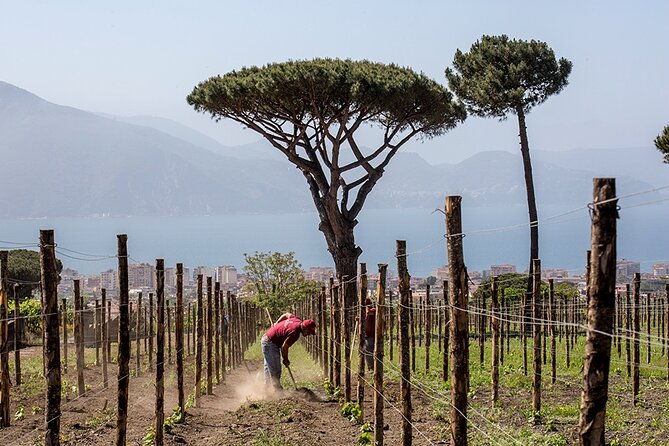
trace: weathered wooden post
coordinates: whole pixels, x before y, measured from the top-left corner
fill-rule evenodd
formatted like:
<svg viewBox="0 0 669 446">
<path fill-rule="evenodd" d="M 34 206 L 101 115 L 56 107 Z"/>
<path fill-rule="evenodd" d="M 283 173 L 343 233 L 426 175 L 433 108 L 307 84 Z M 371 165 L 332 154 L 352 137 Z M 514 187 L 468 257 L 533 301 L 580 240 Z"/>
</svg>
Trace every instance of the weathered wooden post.
<svg viewBox="0 0 669 446">
<path fill-rule="evenodd" d="M 153 361 L 154 345 L 153 341 L 154 335 L 154 315 L 155 313 L 154 308 L 154 304 L 153 293 L 149 293 L 149 323 L 148 346 L 148 370 L 153 372 Z"/>
<path fill-rule="evenodd" d="M 344 393 L 346 402 L 350 402 L 352 393 L 351 384 L 351 338 L 350 315 L 351 313 L 345 298 L 346 294 L 347 282 L 349 278 L 348 276 L 343 276 L 340 284 L 341 300 L 343 308 L 341 312 L 341 325 L 343 328 L 344 356 Z"/>
<path fill-rule="evenodd" d="M 56 264 L 54 234 L 53 230 L 40 230 L 40 257 L 41 279 L 44 339 L 44 361 L 46 373 L 45 377 L 47 386 L 45 420 L 46 428 L 44 444 L 50 446 L 60 445 L 60 426 L 61 382 L 58 302 L 57 291 L 58 275 L 56 271 Z"/>
<path fill-rule="evenodd" d="M 163 446 L 164 409 L 164 368 L 165 326 L 165 306 L 164 283 L 164 259 L 156 259 L 156 290 L 157 308 L 156 371 L 156 389 L 155 412 L 155 442 L 156 446 Z"/>
<path fill-rule="evenodd" d="M 176 323 L 176 351 L 177 373 L 178 401 L 178 405 L 182 413 L 185 413 L 184 381 L 183 358 L 183 324 L 183 263 L 177 263 L 176 266 Z"/>
<path fill-rule="evenodd" d="M 333 302 L 334 314 L 333 323 L 334 327 L 333 331 L 335 359 L 334 360 L 334 383 L 335 387 L 341 387 L 341 338 L 342 340 L 341 331 L 341 298 L 340 287 L 336 285 L 331 295 Z"/>
<path fill-rule="evenodd" d="M 426 373 L 429 372 L 430 364 L 430 356 L 431 336 L 432 338 L 431 329 L 432 321 L 431 317 L 430 302 L 430 285 L 426 284 L 425 311 L 425 316 L 424 320 L 425 326 L 425 369 Z"/>
<path fill-rule="evenodd" d="M 615 305 L 616 251 L 616 221 L 618 217 L 615 180 L 610 178 L 595 178 L 594 183 L 592 222 L 592 246 L 590 258 L 590 275 L 588 291 L 587 333 L 583 374 L 583 386 L 581 397 L 579 428 L 580 442 L 582 446 L 605 446 L 605 425 L 611 346 Z"/>
<path fill-rule="evenodd" d="M 221 331 L 221 381 L 225 383 L 226 377 L 226 349 L 227 337 L 225 327 L 225 307 L 226 309 L 223 290 L 219 294 L 220 305 L 221 325 L 220 327 Z"/>
<path fill-rule="evenodd" d="M 204 318 L 203 309 L 203 274 L 197 274 L 197 302 L 196 306 L 197 316 L 197 326 L 196 330 L 197 332 L 196 359 L 195 390 L 195 401 L 196 407 L 199 407 L 201 392 L 202 370 L 202 359 L 203 337 L 203 316 Z"/>
<path fill-rule="evenodd" d="M 109 329 L 107 321 L 107 312 L 106 289 L 102 288 L 101 291 L 101 308 L 102 330 L 103 339 L 102 348 L 102 358 L 103 380 L 103 386 L 105 389 L 108 388 L 108 372 L 107 363 L 109 362 L 107 346 L 109 342 Z"/>
<path fill-rule="evenodd" d="M 486 319 L 485 315 L 486 307 L 485 290 L 482 290 L 480 303 L 481 303 L 478 328 L 479 332 L 478 341 L 479 339 L 479 361 L 480 365 L 483 365 L 485 357 L 485 341 Z"/>
<path fill-rule="evenodd" d="M 444 383 L 448 381 L 450 372 L 449 369 L 449 361 L 450 353 L 449 349 L 450 337 L 450 305 L 448 291 L 449 285 L 447 280 L 443 280 L 444 318 L 444 339 L 443 354 L 442 377 Z"/>
<path fill-rule="evenodd" d="M 130 351 L 129 318 L 128 262 L 127 243 L 127 234 L 121 234 L 117 236 L 118 248 L 117 247 L 118 266 L 119 296 L 118 351 L 117 360 L 118 364 L 117 383 L 118 381 L 116 446 L 126 446 L 127 442 L 128 391 L 129 383 L 129 363 Z"/>
<path fill-rule="evenodd" d="M 111 308 L 111 298 L 107 303 L 107 331 L 106 335 L 107 339 L 107 346 L 106 344 L 107 352 L 107 357 L 110 363 L 112 362 L 111 347 L 112 340 L 111 337 L 111 317 L 112 313 Z"/>
<path fill-rule="evenodd" d="M 322 287 L 318 296 L 319 320 L 318 341 L 319 349 L 319 353 L 321 357 L 322 372 L 324 377 L 328 377 L 328 365 L 329 357 L 328 359 L 327 314 L 327 304 L 325 298 L 325 287 Z"/>
<path fill-rule="evenodd" d="M 634 325 L 633 340 L 634 344 L 633 351 L 633 396 L 634 406 L 640 402 L 639 395 L 639 384 L 640 372 L 639 368 L 640 364 L 640 348 L 639 344 L 640 322 L 640 273 L 635 273 L 633 281 L 633 319 Z"/>
<path fill-rule="evenodd" d="M 212 285 L 213 287 L 212 277 L 208 276 L 206 281 L 207 287 L 207 306 L 206 337 L 207 370 L 207 374 L 206 391 L 209 396 L 213 393 L 213 358 L 212 353 L 213 343 L 212 345 L 213 337 L 212 338 L 213 330 L 213 304 Z"/>
<path fill-rule="evenodd" d="M 413 299 L 412 291 L 409 288 L 410 311 L 410 329 L 411 351 L 411 372 L 414 373 L 416 372 L 416 338 L 415 334 L 416 318 L 416 312 L 415 303 Z"/>
<path fill-rule="evenodd" d="M 491 287 L 492 317 L 491 321 L 492 325 L 492 336 L 491 340 L 492 344 L 491 348 L 492 350 L 491 355 L 492 365 L 491 370 L 492 392 L 492 405 L 494 408 L 498 401 L 499 371 L 499 318 L 498 289 L 498 281 L 496 275 L 492 281 Z"/>
<path fill-rule="evenodd" d="M 100 304 L 98 299 L 95 299 L 94 304 L 95 304 L 94 321 L 95 343 L 95 355 L 96 353 L 95 365 L 98 366 L 100 365 L 100 355 L 101 333 L 101 323 L 100 319 L 101 315 L 100 310 Z"/>
<path fill-rule="evenodd" d="M 396 240 L 396 255 L 398 268 L 399 290 L 399 329 L 400 351 L 400 371 L 401 375 L 400 384 L 400 394 L 402 402 L 401 446 L 411 446 L 412 442 L 412 409 L 410 375 L 410 355 L 409 329 L 410 319 L 409 314 L 410 278 L 407 266 L 406 257 L 406 241 L 402 240 Z"/>
<path fill-rule="evenodd" d="M 8 256 L 8 251 L 0 251 L 0 427 L 10 427 L 10 380 L 8 354 L 7 344 L 8 340 Z"/>
<path fill-rule="evenodd" d="M 217 383 L 221 381 L 220 368 L 220 338 L 221 334 L 220 313 L 220 297 L 221 293 L 220 286 L 220 282 L 216 280 L 215 284 L 214 289 L 214 320 L 215 347 L 214 345 L 215 357 L 215 375 Z"/>
<path fill-rule="evenodd" d="M 556 379 L 556 369 L 557 365 L 556 350 L 556 338 L 555 334 L 556 326 L 556 311 L 554 297 L 554 281 L 551 277 L 549 280 L 549 308 L 550 326 L 551 348 L 551 383 L 555 385 Z"/>
<path fill-rule="evenodd" d="M 648 342 L 647 343 L 647 364 L 651 364 L 651 318 L 652 308 L 651 299 L 651 295 L 652 294 L 648 293 L 646 299 L 646 329 Z"/>
<path fill-rule="evenodd" d="M 445 203 L 445 207 L 447 238 L 449 279 L 450 317 L 451 322 L 450 329 L 451 381 L 451 409 L 450 414 L 451 446 L 467 446 L 467 416 L 469 371 L 468 366 L 469 362 L 468 341 L 469 336 L 468 323 L 468 296 L 467 275 L 463 255 L 461 212 L 461 196 L 447 196 Z"/>
<path fill-rule="evenodd" d="M 384 348 L 384 310 L 386 287 L 386 280 L 387 264 L 379 264 L 379 278 L 377 284 L 377 298 L 374 354 L 374 382 L 375 390 L 373 404 L 375 417 L 374 426 L 374 435 L 375 445 L 379 446 L 383 446 L 384 442 L 383 431 L 384 433 L 384 419 L 383 414 L 384 402 L 383 398 Z"/>
<path fill-rule="evenodd" d="M 83 299 L 80 292 L 80 281 L 77 279 L 73 280 L 75 309 L 74 320 L 75 325 L 74 329 L 75 335 L 76 359 L 77 365 L 77 380 L 78 396 L 80 397 L 85 393 L 84 372 L 84 341 L 83 306 Z"/>
<path fill-rule="evenodd" d="M 15 385 L 21 385 L 21 376 L 20 341 L 19 321 L 20 317 L 20 306 L 17 292 L 18 284 L 14 284 L 13 289 L 14 305 L 14 329 L 13 333 L 15 364 Z M 56 313 L 58 310 L 58 306 L 56 301 Z M 56 331 L 58 331 L 58 324 L 56 324 Z M 56 321 L 58 321 L 58 315 Z"/>
<path fill-rule="evenodd" d="M 140 353 L 141 339 L 140 332 L 141 334 L 142 306 L 142 292 L 139 292 L 137 299 L 137 308 L 136 331 L 136 376 L 140 376 L 141 366 L 141 357 Z"/>
<path fill-rule="evenodd" d="M 67 327 L 68 323 L 67 308 L 67 303 L 65 297 L 62 300 L 62 313 L 63 335 L 63 355 L 62 359 L 63 365 L 63 371 L 67 374 L 68 364 L 67 358 L 68 356 L 68 332 Z"/>
<path fill-rule="evenodd" d="M 532 270 L 533 274 L 533 287 L 532 298 L 533 320 L 532 326 L 533 332 L 533 375 L 532 398 L 532 406 L 535 413 L 541 411 L 541 392 L 542 368 L 541 324 L 537 322 L 541 317 L 540 311 L 541 307 L 540 298 L 541 300 L 541 264 L 540 259 L 532 259 L 533 266 Z"/>
<path fill-rule="evenodd" d="M 167 344 L 168 360 L 168 364 L 172 364 L 172 334 L 171 336 L 172 330 L 172 314 L 171 316 L 172 311 L 169 300 L 166 300 L 165 304 L 167 324 Z"/>
<path fill-rule="evenodd" d="M 187 334 L 187 355 L 190 355 L 192 351 L 191 346 L 191 334 L 193 330 L 192 329 L 194 321 L 192 321 L 192 305 L 189 301 L 187 311 L 187 323 L 188 327 Z"/>
<path fill-rule="evenodd" d="M 361 413 L 360 419 L 364 419 L 364 393 L 365 359 L 365 340 L 366 334 L 365 319 L 367 280 L 366 263 L 360 263 L 360 277 L 359 281 L 360 285 L 359 294 L 359 304 L 358 311 L 359 331 L 358 346 L 357 401 L 360 407 Z"/>
</svg>

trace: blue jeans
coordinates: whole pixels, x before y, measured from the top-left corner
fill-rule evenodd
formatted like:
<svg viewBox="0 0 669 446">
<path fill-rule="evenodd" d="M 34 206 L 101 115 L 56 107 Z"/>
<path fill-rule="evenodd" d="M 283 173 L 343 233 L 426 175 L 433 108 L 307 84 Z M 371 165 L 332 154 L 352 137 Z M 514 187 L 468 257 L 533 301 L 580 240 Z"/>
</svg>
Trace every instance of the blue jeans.
<svg viewBox="0 0 669 446">
<path fill-rule="evenodd" d="M 265 336 L 262 336 L 261 343 L 262 351 L 264 358 L 264 377 L 266 385 L 272 384 L 274 387 L 281 388 L 280 381 L 282 369 L 281 368 L 281 354 L 280 347 L 270 340 Z"/>
</svg>

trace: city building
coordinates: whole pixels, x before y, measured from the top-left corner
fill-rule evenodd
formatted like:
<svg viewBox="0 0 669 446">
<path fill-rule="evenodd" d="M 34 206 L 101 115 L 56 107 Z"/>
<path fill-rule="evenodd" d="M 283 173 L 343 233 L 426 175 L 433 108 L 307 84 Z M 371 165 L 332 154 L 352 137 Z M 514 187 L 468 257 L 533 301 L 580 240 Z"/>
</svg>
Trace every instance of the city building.
<svg viewBox="0 0 669 446">
<path fill-rule="evenodd" d="M 154 288 L 155 267 L 147 263 L 141 263 L 139 264 L 130 264 L 128 267 L 128 283 L 130 288 Z"/>
<path fill-rule="evenodd" d="M 504 274 L 517 273 L 516 266 L 511 264 L 500 264 L 498 265 L 491 265 L 490 270 L 490 276 L 500 276 Z"/>
<path fill-rule="evenodd" d="M 561 269 L 557 268 L 555 269 L 542 269 L 542 278 L 547 279 L 561 279 L 569 277 L 569 272 L 565 269 Z"/>
<path fill-rule="evenodd" d="M 209 277 L 215 278 L 215 273 L 214 269 L 208 266 L 198 266 L 193 269 L 193 281 L 197 281 L 197 276 L 201 274 L 203 277 L 203 281 L 207 282 L 206 281 L 206 278 Z"/>
<path fill-rule="evenodd" d="M 238 277 L 237 270 L 235 266 L 231 265 L 222 265 L 217 268 L 216 275 L 217 279 L 221 284 L 229 287 L 233 287 L 237 285 Z"/>
<path fill-rule="evenodd" d="M 100 273 L 100 287 L 109 290 L 116 290 L 118 281 L 117 278 L 117 274 L 115 270 L 111 269 Z"/>
<path fill-rule="evenodd" d="M 334 268 L 330 267 L 311 267 L 304 274 L 305 279 L 324 283 L 328 282 L 331 277 L 334 278 L 335 274 Z"/>
<path fill-rule="evenodd" d="M 640 273 L 640 262 L 623 259 L 616 260 L 616 279 L 619 281 L 624 281 L 633 278 L 635 273 Z"/>
<path fill-rule="evenodd" d="M 446 266 L 436 268 L 433 270 L 432 275 L 433 276 L 437 278 L 438 282 L 442 282 L 449 279 L 448 265 L 444 265 Z"/>
<path fill-rule="evenodd" d="M 667 263 L 655 263 L 652 267 L 652 275 L 655 277 L 665 277 L 669 276 L 669 264 Z"/>
</svg>

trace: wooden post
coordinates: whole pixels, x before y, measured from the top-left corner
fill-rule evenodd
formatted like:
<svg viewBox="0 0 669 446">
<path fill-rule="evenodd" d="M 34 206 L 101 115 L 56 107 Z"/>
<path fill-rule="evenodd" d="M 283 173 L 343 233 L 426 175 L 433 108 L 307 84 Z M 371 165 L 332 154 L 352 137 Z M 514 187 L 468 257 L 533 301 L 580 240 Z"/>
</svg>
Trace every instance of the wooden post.
<svg viewBox="0 0 669 446">
<path fill-rule="evenodd" d="M 396 255 L 398 268 L 399 290 L 399 330 L 400 352 L 400 371 L 401 375 L 400 384 L 400 394 L 402 402 L 402 413 L 401 444 L 404 446 L 411 446 L 412 442 L 412 409 L 410 375 L 410 346 L 409 335 L 410 313 L 409 315 L 410 279 L 406 259 L 406 241 L 402 240 L 396 240 Z"/>
<path fill-rule="evenodd" d="M 68 353 L 68 335 L 67 324 L 68 326 L 67 305 L 66 300 L 64 297 L 62 300 L 62 313 L 63 335 L 63 359 L 62 357 L 63 365 L 63 371 L 67 374 L 68 365 L 67 361 Z"/>
<path fill-rule="evenodd" d="M 17 292 L 18 284 L 14 284 L 13 288 L 14 306 L 14 345 L 15 367 L 15 385 L 21 385 L 21 376 L 20 341 L 19 321 L 20 317 L 20 306 Z M 58 305 L 56 300 L 56 313 L 58 310 Z M 56 324 L 56 331 L 58 331 L 58 324 Z M 57 315 L 56 322 L 59 318 Z"/>
<path fill-rule="evenodd" d="M 194 321 L 193 321 L 191 316 L 192 314 L 192 305 L 189 301 L 187 311 L 187 322 L 188 326 L 187 335 L 187 355 L 190 355 L 192 351 L 191 346 L 191 334 L 193 330 L 192 329 Z"/>
<path fill-rule="evenodd" d="M 45 376 L 47 386 L 45 419 L 46 429 L 44 440 L 44 445 L 55 446 L 60 444 L 60 428 L 61 380 L 60 357 L 59 323 L 57 290 L 58 276 L 56 269 L 54 234 L 53 230 L 40 230 L 40 258 L 41 278 L 42 300 L 44 336 L 45 343 L 43 352 L 46 375 Z"/>
<path fill-rule="evenodd" d="M 648 338 L 647 347 L 647 364 L 651 364 L 651 316 L 652 308 L 651 299 L 651 295 L 649 292 L 646 298 L 646 322 L 647 340 Z"/>
<path fill-rule="evenodd" d="M 333 300 L 334 315 L 333 322 L 334 328 L 333 332 L 335 356 L 334 361 L 334 383 L 335 387 L 341 387 L 341 327 L 340 323 L 341 319 L 341 304 L 341 294 L 339 291 L 339 287 L 337 286 L 331 295 Z"/>
<path fill-rule="evenodd" d="M 360 285 L 359 296 L 358 319 L 359 323 L 358 354 L 358 364 L 357 401 L 360 407 L 361 413 L 360 419 L 364 419 L 364 380 L 366 364 L 365 363 L 365 349 L 366 327 L 365 318 L 367 282 L 366 263 L 360 263 L 360 277 L 359 281 Z"/>
<path fill-rule="evenodd" d="M 447 196 L 445 204 L 448 255 L 450 311 L 450 317 L 451 321 L 450 332 L 451 343 L 450 347 L 451 363 L 451 409 L 450 414 L 451 446 L 467 446 L 467 417 L 469 370 L 468 366 L 469 362 L 468 341 L 469 334 L 468 323 L 468 296 L 467 275 L 464 262 L 463 253 L 461 213 L 461 196 Z"/>
<path fill-rule="evenodd" d="M 213 345 L 212 343 L 213 339 L 212 335 L 213 329 L 213 325 L 212 321 L 213 317 L 213 302 L 212 277 L 208 276 L 206 280 L 207 288 L 207 304 L 206 313 L 207 317 L 206 326 L 206 343 L 207 365 L 207 378 L 206 389 L 207 395 L 211 395 L 213 392 L 213 360 L 212 349 Z"/>
<path fill-rule="evenodd" d="M 172 320 L 171 309 L 170 305 L 169 300 L 166 300 L 165 304 L 167 324 L 167 344 L 168 360 L 168 364 L 172 364 Z"/>
<path fill-rule="evenodd" d="M 533 266 L 532 270 L 533 276 L 533 290 L 532 295 L 533 317 L 533 375 L 532 398 L 532 405 L 535 413 L 541 411 L 541 392 L 542 370 L 541 326 L 538 322 L 541 317 L 540 311 L 541 307 L 540 298 L 541 300 L 541 264 L 540 259 L 532 259 Z"/>
<path fill-rule="evenodd" d="M 592 222 L 592 246 L 590 258 L 590 276 L 588 290 L 587 329 L 579 425 L 580 445 L 585 446 L 605 446 L 605 436 L 606 403 L 608 398 L 608 384 L 615 303 L 616 251 L 616 221 L 618 217 L 615 180 L 610 178 L 595 178 L 594 183 Z"/>
<path fill-rule="evenodd" d="M 447 382 L 449 377 L 449 361 L 450 353 L 449 349 L 450 335 L 450 305 L 448 291 L 449 285 L 447 280 L 443 280 L 444 318 L 444 338 L 443 355 L 442 378 L 444 382 Z"/>
<path fill-rule="evenodd" d="M 341 301 L 344 309 L 341 311 L 343 332 L 344 352 L 344 393 L 346 402 L 350 402 L 352 390 L 351 387 L 351 334 L 350 319 L 349 315 L 351 314 L 350 309 L 346 306 L 346 298 L 345 300 L 348 276 L 343 276 L 340 286 L 341 296 Z"/>
<path fill-rule="evenodd" d="M 640 274 L 635 272 L 633 282 L 633 312 L 634 328 L 633 335 L 634 339 L 633 356 L 633 400 L 635 405 L 639 403 L 639 377 L 640 373 L 639 369 L 640 363 L 640 348 L 639 343 L 640 321 Z"/>
<path fill-rule="evenodd" d="M 153 372 L 153 354 L 154 346 L 153 342 L 154 332 L 154 304 L 153 293 L 149 293 L 149 323 L 148 346 L 149 347 L 148 354 L 148 370 Z"/>
<path fill-rule="evenodd" d="M 117 236 L 118 246 L 117 252 L 118 262 L 119 299 L 118 348 L 117 360 L 118 364 L 117 383 L 118 381 L 116 446 L 126 446 L 127 442 L 128 393 L 129 381 L 129 367 L 130 347 L 129 324 L 129 309 L 128 268 L 127 235 L 121 234 Z"/>
<path fill-rule="evenodd" d="M 220 338 L 221 334 L 220 313 L 220 297 L 221 293 L 220 286 L 220 282 L 216 280 L 214 288 L 214 310 L 215 308 L 214 320 L 215 348 L 214 346 L 215 354 L 215 374 L 217 383 L 221 381 L 220 368 Z"/>
<path fill-rule="evenodd" d="M 111 336 L 111 317 L 112 313 L 111 308 L 111 298 L 107 303 L 107 331 L 106 335 L 107 339 L 107 346 L 106 344 L 107 352 L 107 357 L 109 362 L 112 363 L 111 346 L 112 341 Z"/>
<path fill-rule="evenodd" d="M 109 331 L 107 320 L 107 312 L 106 289 L 102 287 L 101 292 L 101 308 L 102 330 L 103 339 L 102 348 L 102 358 L 103 380 L 103 386 L 105 389 L 108 388 L 108 370 L 107 365 L 109 361 L 108 355 L 107 346 L 109 342 Z"/>
<path fill-rule="evenodd" d="M 199 401 L 201 394 L 202 368 L 203 329 L 203 274 L 197 274 L 197 302 L 196 306 L 197 316 L 197 333 L 196 358 L 195 389 L 195 401 L 196 407 L 199 407 L 200 402 Z"/>
<path fill-rule="evenodd" d="M 227 336 L 225 330 L 225 302 L 222 290 L 219 295 L 220 304 L 220 308 L 221 336 L 221 381 L 225 383 L 226 377 L 226 340 Z"/>
<path fill-rule="evenodd" d="M 8 251 L 0 251 L 0 427 L 10 427 L 10 378 L 7 343 L 8 341 L 8 257 Z"/>
<path fill-rule="evenodd" d="M 331 383 L 332 375 L 330 372 L 331 358 L 330 339 L 328 331 L 328 307 L 326 297 L 326 288 L 322 285 L 320 297 L 322 309 L 321 314 L 321 330 L 323 337 L 323 377 L 329 377 Z"/>
<path fill-rule="evenodd" d="M 183 312 L 183 263 L 176 263 L 176 310 L 175 314 L 176 318 L 176 351 L 177 373 L 178 399 L 178 405 L 182 413 L 185 413 L 184 381 L 183 366 Z"/>
<path fill-rule="evenodd" d="M 141 328 L 142 300 L 142 292 L 138 292 L 137 307 L 136 332 L 136 376 L 140 376 L 141 367 L 141 363 L 140 346 L 141 338 L 140 334 L 141 332 Z"/>
<path fill-rule="evenodd" d="M 486 307 L 486 302 L 485 297 L 486 295 L 485 290 L 482 290 L 481 297 L 481 306 L 480 310 L 478 330 L 479 330 L 479 359 L 480 365 L 483 365 L 485 357 L 485 341 L 486 319 L 485 315 Z"/>
<path fill-rule="evenodd" d="M 98 366 L 100 365 L 100 357 L 101 331 L 101 322 L 100 317 L 101 317 L 99 300 L 95 298 L 94 304 L 95 303 L 94 323 L 95 341 L 95 355 L 96 353 L 95 365 Z"/>
<path fill-rule="evenodd" d="M 379 446 L 383 446 L 384 442 L 383 431 L 384 433 L 384 419 L 383 414 L 384 402 L 383 398 L 384 346 L 384 308 L 386 288 L 386 278 L 387 264 L 379 264 L 379 278 L 377 284 L 377 304 L 375 334 L 374 361 L 374 382 L 375 390 L 373 404 L 375 417 L 374 426 L 374 435 L 375 445 Z"/>
<path fill-rule="evenodd" d="M 410 309 L 410 328 L 411 350 L 411 372 L 414 373 L 416 372 L 416 338 L 415 334 L 416 320 L 416 310 L 411 289 L 409 289 Z"/>
<path fill-rule="evenodd" d="M 520 328 L 521 334 L 521 339 L 523 359 L 523 372 L 526 377 L 528 373 L 527 342 L 527 327 L 526 323 L 527 315 L 527 305 L 528 297 L 531 297 L 531 293 L 522 293 L 521 298 L 520 312 L 521 318 Z"/>
<path fill-rule="evenodd" d="M 430 302 L 430 286 L 428 283 L 426 286 L 425 309 L 425 321 L 425 369 L 426 373 L 429 372 L 430 364 L 430 356 L 431 336 L 432 338 L 431 329 L 432 321 L 431 317 Z"/>
<path fill-rule="evenodd" d="M 556 311 L 554 297 L 554 281 L 551 277 L 549 280 L 549 308 L 550 326 L 551 348 L 551 383 L 555 385 L 556 379 L 556 369 L 557 365 L 556 350 L 556 338 L 555 334 L 556 326 Z"/>
<path fill-rule="evenodd" d="M 165 326 L 165 306 L 164 283 L 164 259 L 156 259 L 156 288 L 157 310 L 156 369 L 156 389 L 155 412 L 155 442 L 156 446 L 163 446 L 164 409 L 164 368 Z"/>
<path fill-rule="evenodd" d="M 492 344 L 491 348 L 492 350 L 491 354 L 492 366 L 491 370 L 492 392 L 492 405 L 494 408 L 498 401 L 499 369 L 499 317 L 498 298 L 497 294 L 498 290 L 498 283 L 496 275 L 492 280 L 491 292 L 492 312 L 492 317 L 491 321 L 492 325 L 492 336 L 491 340 Z"/>
<path fill-rule="evenodd" d="M 83 314 L 83 299 L 80 292 L 80 281 L 76 279 L 73 281 L 74 291 L 74 298 L 75 308 L 74 321 L 75 325 L 74 329 L 75 335 L 76 359 L 77 365 L 77 380 L 78 396 L 81 397 L 85 393 L 84 372 L 85 363 L 84 362 L 84 337 Z"/>
</svg>

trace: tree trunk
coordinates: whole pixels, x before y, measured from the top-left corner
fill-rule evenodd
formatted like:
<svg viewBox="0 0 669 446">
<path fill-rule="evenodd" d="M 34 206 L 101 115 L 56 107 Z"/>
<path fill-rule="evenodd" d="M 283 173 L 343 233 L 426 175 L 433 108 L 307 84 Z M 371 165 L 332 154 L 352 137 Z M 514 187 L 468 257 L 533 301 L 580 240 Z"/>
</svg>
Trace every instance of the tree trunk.
<svg viewBox="0 0 669 446">
<path fill-rule="evenodd" d="M 531 293 L 533 285 L 533 272 L 532 259 L 539 259 L 538 228 L 538 218 L 532 170 L 525 118 L 525 113 L 520 106 L 516 111 L 518 118 L 521 153 L 523 164 L 529 215 L 530 225 L 530 245 L 529 272 L 527 286 L 527 293 Z"/>
</svg>

